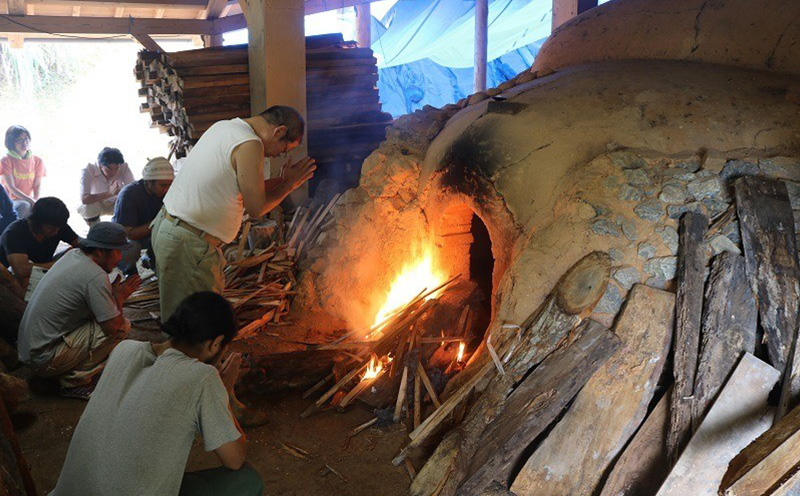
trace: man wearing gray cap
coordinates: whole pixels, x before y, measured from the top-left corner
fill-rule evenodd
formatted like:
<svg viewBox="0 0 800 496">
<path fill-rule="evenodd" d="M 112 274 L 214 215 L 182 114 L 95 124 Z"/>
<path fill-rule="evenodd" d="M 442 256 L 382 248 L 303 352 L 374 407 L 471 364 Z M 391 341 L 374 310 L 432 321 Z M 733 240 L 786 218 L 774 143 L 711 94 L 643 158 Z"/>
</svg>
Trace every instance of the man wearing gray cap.
<svg viewBox="0 0 800 496">
<path fill-rule="evenodd" d="M 99 222 L 92 226 L 86 238 L 81 240 L 79 249 L 70 250 L 46 273 L 35 290 L 22 318 L 18 338 L 18 351 L 20 360 L 32 367 L 36 375 L 43 377 L 58 377 L 63 396 L 88 399 L 92 389 L 92 378 L 101 371 L 111 351 L 127 334 L 131 324 L 122 314 L 123 303 L 141 285 L 138 275 L 130 276 L 123 282 L 117 280 L 112 284 L 107 276 L 121 260 L 121 250 L 129 247 L 125 229 L 117 223 Z"/>
<path fill-rule="evenodd" d="M 151 230 L 150 225 L 162 207 L 164 197 L 168 191 L 174 179 L 174 170 L 170 162 L 165 157 L 156 157 L 148 161 L 143 171 L 143 178 L 124 187 L 120 193 L 116 202 L 112 221 L 121 225 L 126 229 L 127 235 L 132 244 L 131 248 L 123 251 L 120 268 L 125 274 L 136 273 L 136 264 L 143 249 L 147 250 L 147 266 L 155 269 L 154 256 L 151 244 Z"/>
</svg>

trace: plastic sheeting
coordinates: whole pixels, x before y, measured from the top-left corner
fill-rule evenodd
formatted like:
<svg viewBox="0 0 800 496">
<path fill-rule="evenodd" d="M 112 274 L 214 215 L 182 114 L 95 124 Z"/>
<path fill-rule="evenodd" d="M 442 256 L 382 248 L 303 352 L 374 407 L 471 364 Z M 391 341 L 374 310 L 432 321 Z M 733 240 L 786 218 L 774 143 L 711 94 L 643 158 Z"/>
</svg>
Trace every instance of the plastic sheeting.
<svg viewBox="0 0 800 496">
<path fill-rule="evenodd" d="M 387 14 L 381 22 L 388 28 L 382 33 L 374 33 L 372 46 L 378 60 L 379 68 L 393 67 L 426 59 L 443 66 L 453 68 L 472 68 L 474 57 L 474 1 L 456 0 L 400 0 Z M 489 26 L 488 59 L 493 60 L 505 54 L 524 47 L 548 36 L 551 28 L 552 0 L 489 0 Z"/>
</svg>

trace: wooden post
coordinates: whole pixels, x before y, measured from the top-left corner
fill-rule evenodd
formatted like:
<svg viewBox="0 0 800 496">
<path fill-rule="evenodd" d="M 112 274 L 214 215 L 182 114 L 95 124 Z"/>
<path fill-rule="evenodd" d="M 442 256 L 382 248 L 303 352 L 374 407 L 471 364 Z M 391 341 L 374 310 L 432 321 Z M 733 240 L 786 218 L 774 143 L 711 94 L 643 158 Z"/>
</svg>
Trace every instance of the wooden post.
<svg viewBox="0 0 800 496">
<path fill-rule="evenodd" d="M 305 7 L 303 0 L 240 0 L 240 4 L 247 20 L 248 30 L 248 52 L 250 79 L 251 115 L 257 115 L 273 105 L 288 105 L 299 111 L 303 117 L 307 118 L 306 99 L 306 54 L 304 29 Z M 291 201 L 296 204 L 301 204 L 308 195 L 308 188 L 306 184 L 291 194 Z M 291 154 L 294 161 L 308 153 L 306 138 Z"/>
<path fill-rule="evenodd" d="M 216 19 L 220 17 L 227 4 L 226 0 L 209 0 L 209 1 L 203 15 L 207 19 Z M 213 34 L 211 35 L 204 35 L 202 38 L 204 48 L 223 46 L 223 34 Z"/>
<path fill-rule="evenodd" d="M 359 47 L 364 48 L 370 48 L 371 44 L 371 14 L 370 3 L 354 6 L 356 18 L 356 40 Z"/>
<path fill-rule="evenodd" d="M 474 92 L 486 91 L 487 87 L 488 25 L 488 0 L 475 0 L 475 31 L 474 62 Z"/>
<path fill-rule="evenodd" d="M 597 6 L 598 4 L 598 0 L 553 0 L 552 19 L 552 29 L 554 30 L 578 15 Z"/>
</svg>

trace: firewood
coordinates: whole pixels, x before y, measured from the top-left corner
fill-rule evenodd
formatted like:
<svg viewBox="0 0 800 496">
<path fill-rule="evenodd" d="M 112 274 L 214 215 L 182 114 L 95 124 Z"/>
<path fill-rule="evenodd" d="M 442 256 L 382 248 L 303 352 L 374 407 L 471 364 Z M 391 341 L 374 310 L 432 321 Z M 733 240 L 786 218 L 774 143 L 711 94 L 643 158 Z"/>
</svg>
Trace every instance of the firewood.
<svg viewBox="0 0 800 496">
<path fill-rule="evenodd" d="M 0 479 L 0 488 L 8 494 L 26 494 L 30 496 L 34 496 L 38 494 L 35 484 L 28 465 L 25 459 L 4 401 L 0 397 L 0 429 L 2 429 L 2 436 L 0 436 L 0 468 L 4 474 Z M 15 493 L 10 492 L 11 487 L 15 487 Z"/>
<path fill-rule="evenodd" d="M 421 394 L 420 381 L 421 383 L 420 375 L 418 367 L 415 374 L 414 385 L 414 427 L 415 429 L 419 427 L 421 420 Z"/>
<path fill-rule="evenodd" d="M 340 380 L 314 403 L 308 407 L 305 411 L 301 413 L 301 418 L 306 418 L 319 411 L 326 401 L 329 399 L 338 391 L 355 377 L 366 369 L 368 364 L 365 359 L 364 364 L 359 367 L 354 368 Z"/>
<path fill-rule="evenodd" d="M 417 362 L 417 373 L 434 405 L 437 408 L 441 407 L 441 404 L 433 387 L 421 363 Z"/>
<path fill-rule="evenodd" d="M 404 366 L 403 372 L 395 407 L 393 419 L 394 422 L 399 422 L 401 415 L 403 406 L 405 403 L 406 394 L 407 390 L 408 372 L 408 367 Z"/>
<path fill-rule="evenodd" d="M 613 331 L 622 340 L 622 346 L 591 378 L 577 396 L 570 409 L 529 458 L 511 486 L 511 490 L 518 495 L 541 493 L 548 494 L 597 494 L 603 476 L 644 419 L 667 357 L 672 337 L 675 298 L 673 294 L 637 284 L 632 290 Z"/>
<path fill-rule="evenodd" d="M 747 271 L 751 286 L 756 289 L 756 298 L 761 326 L 764 330 L 770 360 L 784 376 L 777 418 L 800 403 L 800 353 L 792 353 L 797 340 L 798 310 L 800 306 L 800 268 L 798 264 L 794 219 L 784 181 L 755 177 L 740 177 L 735 183 L 737 206 Z"/>
<path fill-rule="evenodd" d="M 688 212 L 681 218 L 679 231 L 680 247 L 678 259 L 676 307 L 676 323 L 673 374 L 675 382 L 673 393 L 670 426 L 667 443 L 670 462 L 674 465 L 692 433 L 693 391 L 697 366 L 697 358 L 699 353 L 704 275 L 706 264 L 706 253 L 704 243 L 704 236 L 708 226 L 708 219 L 701 213 Z"/>
<path fill-rule="evenodd" d="M 669 473 L 669 467 L 666 448 L 666 439 L 669 423 L 671 392 L 671 386 L 662 396 L 655 407 L 614 465 L 612 470 L 599 496 L 654 496 Z"/>
<path fill-rule="evenodd" d="M 744 352 L 754 353 L 756 341 L 757 314 L 755 300 L 745 270 L 745 262 L 743 257 L 726 251 L 714 260 L 705 298 L 705 306 L 703 314 L 702 345 L 693 392 L 694 398 L 692 409 L 693 430 L 697 430 L 702 420 L 727 379 L 733 371 Z"/>
<path fill-rule="evenodd" d="M 768 395 L 780 378 L 780 372 L 748 353 L 744 355 L 698 429 L 684 450 L 680 458 L 656 496 L 709 496 L 716 495 L 723 476 L 729 463 L 737 454 L 771 426 L 775 410 L 767 404 Z"/>
<path fill-rule="evenodd" d="M 451 494 L 451 490 L 461 494 L 474 494 L 482 492 L 494 479 L 507 480 L 513 467 L 528 444 L 544 431 L 597 369 L 613 354 L 620 345 L 619 339 L 601 325 L 588 320 L 577 332 L 578 336 L 574 342 L 556 351 L 542 361 L 536 369 L 527 376 L 502 405 L 494 418 L 473 441 L 477 444 L 470 459 L 455 458 L 454 466 L 440 494 Z M 423 486 L 416 483 L 422 479 L 427 463 L 411 487 L 410 494 L 415 495 L 425 494 Z M 471 424 L 447 435 L 458 437 L 462 432 L 468 436 L 461 436 L 461 447 L 470 433 Z M 480 417 L 487 412 L 475 411 Z"/>
<path fill-rule="evenodd" d="M 415 483 L 421 480 L 435 486 L 445 476 L 447 480 L 440 493 L 451 496 L 469 474 L 469 463 L 477 449 L 482 435 L 487 425 L 500 414 L 504 403 L 528 372 L 564 343 L 567 336 L 581 322 L 583 313 L 588 315 L 600 299 L 607 286 L 610 270 L 610 259 L 606 253 L 593 252 L 576 263 L 561 279 L 551 294 L 522 326 L 523 331 L 521 340 L 509 340 L 501 347 L 501 356 L 507 357 L 506 374 L 494 375 L 494 363 L 477 364 L 480 370 L 472 379 L 453 395 L 429 418 L 432 422 L 422 425 L 412 433 L 412 442 L 392 461 L 397 465 L 407 456 L 427 443 L 428 437 L 438 432 L 437 428 L 462 400 L 468 398 L 474 387 L 489 374 L 493 374 L 486 389 L 470 410 L 458 432 L 464 433 L 456 443 L 457 448 L 444 453 L 436 454 L 446 448 L 443 442 L 419 473 Z M 571 309 L 574 313 L 567 313 L 561 305 Z"/>
<path fill-rule="evenodd" d="M 719 487 L 719 494 L 727 496 L 759 496 L 783 490 L 795 494 L 800 488 L 797 483 L 796 476 L 800 469 L 800 407 L 797 407 L 754 441 L 737 455 L 731 461 Z"/>
</svg>

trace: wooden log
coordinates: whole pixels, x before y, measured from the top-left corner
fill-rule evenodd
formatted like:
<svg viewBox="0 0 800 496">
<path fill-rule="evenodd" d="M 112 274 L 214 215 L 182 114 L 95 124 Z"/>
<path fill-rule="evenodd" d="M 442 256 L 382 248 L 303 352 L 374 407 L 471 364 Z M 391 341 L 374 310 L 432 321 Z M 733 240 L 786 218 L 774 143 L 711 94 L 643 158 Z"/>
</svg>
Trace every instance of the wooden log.
<svg viewBox="0 0 800 496">
<path fill-rule="evenodd" d="M 248 64 L 225 64 L 221 65 L 215 65 L 205 66 L 189 67 L 181 68 L 180 73 L 181 77 L 216 75 L 241 74 L 248 74 L 249 71 Z"/>
<path fill-rule="evenodd" d="M 768 395 L 780 378 L 780 372 L 748 353 L 744 355 L 699 428 L 690 441 L 656 496 L 715 496 L 729 462 L 743 449 L 771 426 L 775 410 L 767 404 Z"/>
<path fill-rule="evenodd" d="M 478 447 L 483 431 L 500 412 L 504 403 L 514 389 L 533 367 L 562 345 L 572 331 L 581 321 L 583 315 L 589 315 L 601 297 L 607 285 L 610 271 L 610 259 L 606 253 L 593 252 L 579 261 L 561 278 L 553 292 L 538 309 L 521 327 L 523 331 L 521 338 L 508 353 L 502 353 L 509 358 L 504 366 L 505 373 L 492 378 L 483 394 L 470 410 L 459 431 L 458 448 L 446 454 L 434 455 L 435 463 L 427 462 L 414 481 L 418 488 L 424 488 L 423 483 L 436 487 L 443 481 L 440 492 L 442 496 L 455 494 L 457 488 L 469 473 L 469 463 Z M 484 379 L 484 375 L 494 371 L 494 366 L 490 361 L 460 391 L 449 398 L 440 409 L 444 412 L 451 411 L 466 398 L 475 386 Z M 428 437 L 438 432 L 437 428 L 445 418 L 438 417 L 435 422 L 427 426 L 409 446 L 393 462 L 397 463 L 405 456 L 424 445 Z M 568 313 L 563 308 L 568 308 L 577 313 Z"/>
<path fill-rule="evenodd" d="M 0 436 L 0 469 L 3 475 L 0 479 L 0 494 L 15 496 L 37 496 L 38 492 L 27 464 L 24 458 L 23 453 L 7 410 L 3 398 L 0 398 L 0 428 L 3 432 Z"/>
<path fill-rule="evenodd" d="M 619 454 L 643 421 L 668 354 L 672 337 L 675 296 L 671 293 L 636 284 L 631 292 L 613 333 L 623 342 L 621 348 L 589 380 L 577 396 L 570 409 L 530 457 L 514 481 L 511 490 L 518 495 L 550 494 L 591 495 L 598 493 L 603 478 Z M 497 480 L 503 481 L 507 472 L 494 473 Z"/>
<path fill-rule="evenodd" d="M 179 86 L 184 90 L 213 87 L 223 87 L 249 84 L 249 74 L 245 73 L 241 74 L 211 75 L 193 76 L 181 77 Z"/>
<path fill-rule="evenodd" d="M 481 492 L 494 480 L 507 481 L 515 464 L 526 447 L 550 425 L 579 390 L 620 346 L 620 340 L 603 326 L 593 321 L 589 321 L 577 331 L 578 339 L 549 356 L 519 385 L 505 403 L 501 412 L 484 431 L 474 456 L 465 463 L 470 465 L 469 476 L 458 490 L 458 494 L 475 494 Z M 412 484 L 411 494 L 418 494 Z M 457 469 L 452 475 L 459 474 Z"/>
<path fill-rule="evenodd" d="M 708 218 L 700 213 L 688 212 L 681 218 L 679 231 L 680 249 L 678 259 L 676 307 L 676 323 L 674 353 L 673 374 L 675 385 L 673 393 L 670 427 L 667 444 L 671 463 L 675 463 L 692 434 L 692 397 L 697 367 L 697 357 L 699 352 L 704 276 L 706 264 L 706 257 L 704 236 L 708 226 Z"/>
<path fill-rule="evenodd" d="M 757 314 L 754 297 L 746 274 L 744 257 L 726 251 L 715 259 L 713 265 L 706 292 L 702 332 L 702 345 L 695 381 L 692 408 L 693 430 L 697 430 L 703 418 L 744 352 L 754 353 L 756 341 Z"/>
<path fill-rule="evenodd" d="M 797 258 L 793 214 L 784 182 L 757 176 L 737 178 L 735 185 L 738 217 L 740 222 L 746 266 L 751 285 L 755 289 L 761 326 L 764 330 L 770 360 L 785 377 L 778 410 L 778 418 L 800 402 L 800 354 L 790 357 L 792 346 L 796 340 L 798 319 L 797 314 L 800 303 L 800 270 Z"/>
<path fill-rule="evenodd" d="M 800 407 L 797 407 L 733 458 L 720 484 L 719 493 L 728 496 L 759 496 L 771 494 L 779 488 L 790 486 L 797 493 L 800 489 L 792 479 L 800 470 Z"/>
<path fill-rule="evenodd" d="M 663 395 L 615 464 L 599 496 L 654 496 L 670 472 L 667 458 L 666 441 L 669 424 L 671 393 L 671 386 Z"/>
</svg>

